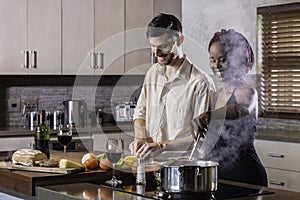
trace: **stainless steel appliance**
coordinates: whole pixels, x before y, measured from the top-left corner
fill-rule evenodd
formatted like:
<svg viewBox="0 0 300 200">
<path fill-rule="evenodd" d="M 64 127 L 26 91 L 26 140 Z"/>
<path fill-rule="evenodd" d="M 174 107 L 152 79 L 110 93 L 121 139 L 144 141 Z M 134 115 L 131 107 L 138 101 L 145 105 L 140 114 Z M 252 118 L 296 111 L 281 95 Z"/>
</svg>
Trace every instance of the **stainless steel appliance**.
<svg viewBox="0 0 300 200">
<path fill-rule="evenodd" d="M 65 125 L 71 124 L 70 125 L 77 127 L 85 127 L 87 122 L 87 105 L 85 101 L 81 100 L 68 100 L 63 102 L 64 106 L 64 113 L 65 121 L 64 119 Z"/>
<path fill-rule="evenodd" d="M 136 104 L 132 102 L 124 102 L 126 103 L 121 103 L 116 105 L 115 110 L 115 120 L 118 122 L 129 122 L 133 120 L 134 111 L 136 106 Z"/>
</svg>

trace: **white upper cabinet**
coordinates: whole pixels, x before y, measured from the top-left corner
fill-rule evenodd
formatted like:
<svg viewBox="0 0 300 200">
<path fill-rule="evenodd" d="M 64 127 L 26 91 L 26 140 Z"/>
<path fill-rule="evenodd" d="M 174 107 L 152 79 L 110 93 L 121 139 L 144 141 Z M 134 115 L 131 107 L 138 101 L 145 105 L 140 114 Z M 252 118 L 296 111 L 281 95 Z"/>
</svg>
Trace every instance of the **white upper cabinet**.
<svg viewBox="0 0 300 200">
<path fill-rule="evenodd" d="M 124 14 L 125 2 L 124 0 L 95 0 L 95 26 L 94 24 L 95 52 L 94 50 L 96 67 L 95 72 L 98 75 L 124 75 L 124 26 L 125 18 Z"/>
<path fill-rule="evenodd" d="M 149 42 L 146 36 L 146 29 L 147 25 L 153 17 L 154 9 L 154 0 L 127 0 L 126 3 L 126 24 L 125 31 L 126 29 L 125 52 L 125 74 L 145 74 L 151 65 L 151 52 Z"/>
<path fill-rule="evenodd" d="M 61 9 L 61 4 L 60 0 L 54 0 L 50 1 L 46 0 L 9 0 L 0 0 L 0 22 L 2 26 L 0 33 L 1 48 L 0 59 L 1 64 L 0 69 L 1 74 L 61 74 Z"/>
<path fill-rule="evenodd" d="M 182 0 L 153 0 L 155 1 L 154 8 L 154 15 L 156 15 L 160 13 L 166 13 L 175 15 L 177 18 L 181 20 L 182 16 Z"/>
<path fill-rule="evenodd" d="M 23 0 L 0 0 L 0 23 L 2 28 L 0 30 L 0 74 L 19 74 L 28 72 L 23 67 L 25 61 L 25 57 L 23 53 L 27 46 L 27 2 Z"/>
<path fill-rule="evenodd" d="M 124 0 L 63 0 L 63 15 L 62 13 L 63 28 L 62 32 L 63 38 L 63 49 L 62 53 L 63 65 L 62 69 L 64 74 L 81 75 L 120 75 L 124 74 L 124 58 L 123 54 L 124 50 Z"/>
<path fill-rule="evenodd" d="M 31 52 L 31 64 L 34 69 L 30 68 L 30 74 L 61 74 L 61 0 L 28 0 L 28 48 Z M 36 52 L 35 56 L 32 51 Z"/>
<path fill-rule="evenodd" d="M 146 36 L 146 26 L 156 13 L 161 12 L 167 12 L 172 13 L 181 18 L 181 0 L 0 0 L 0 22 L 2 27 L 0 31 L 0 74 L 17 74 L 80 75 L 113 75 L 136 74 L 145 74 L 151 65 L 151 57 L 150 46 Z"/>
<path fill-rule="evenodd" d="M 62 65 L 62 74 L 67 75 L 87 75 L 94 74 L 94 70 L 95 64 L 91 57 L 94 46 L 94 0 L 62 0 Z"/>
</svg>

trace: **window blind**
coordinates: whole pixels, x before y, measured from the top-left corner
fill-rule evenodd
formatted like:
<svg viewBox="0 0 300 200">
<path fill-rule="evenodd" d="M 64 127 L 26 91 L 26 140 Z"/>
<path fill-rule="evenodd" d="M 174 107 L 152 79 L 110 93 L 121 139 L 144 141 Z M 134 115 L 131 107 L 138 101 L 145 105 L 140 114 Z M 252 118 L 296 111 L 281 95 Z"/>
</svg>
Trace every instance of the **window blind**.
<svg viewBox="0 0 300 200">
<path fill-rule="evenodd" d="M 280 6 L 262 8 L 258 9 L 258 50 L 258 66 L 260 67 L 261 75 L 260 102 L 261 102 L 262 116 L 286 116 L 294 118 L 300 118 L 300 4 L 294 4 L 289 6 L 285 5 L 280 10 Z"/>
</svg>

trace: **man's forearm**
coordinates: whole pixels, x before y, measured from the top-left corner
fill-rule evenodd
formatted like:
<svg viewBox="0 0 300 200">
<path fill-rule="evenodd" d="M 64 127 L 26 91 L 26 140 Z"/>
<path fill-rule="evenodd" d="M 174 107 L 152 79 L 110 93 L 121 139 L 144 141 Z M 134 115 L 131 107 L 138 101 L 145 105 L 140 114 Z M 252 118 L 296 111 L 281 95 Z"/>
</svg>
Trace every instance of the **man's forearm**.
<svg viewBox="0 0 300 200">
<path fill-rule="evenodd" d="M 149 135 L 146 130 L 146 123 L 144 119 L 141 119 L 139 118 L 134 120 L 134 128 L 135 138 L 138 139 L 142 139 L 147 141 L 145 142 L 153 142 L 153 140 Z"/>
</svg>

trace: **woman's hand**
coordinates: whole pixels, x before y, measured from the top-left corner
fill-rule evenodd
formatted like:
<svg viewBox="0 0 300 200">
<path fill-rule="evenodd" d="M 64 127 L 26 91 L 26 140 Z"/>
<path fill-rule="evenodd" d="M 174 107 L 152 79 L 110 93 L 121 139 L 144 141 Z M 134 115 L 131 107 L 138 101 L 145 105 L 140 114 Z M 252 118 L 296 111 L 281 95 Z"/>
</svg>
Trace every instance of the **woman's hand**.
<svg viewBox="0 0 300 200">
<path fill-rule="evenodd" d="M 194 122 L 195 129 L 197 132 L 198 133 L 206 133 L 208 129 L 209 124 L 211 119 L 211 111 L 206 111 L 208 112 L 205 112 L 200 115 L 195 119 L 194 118 L 193 124 Z"/>
</svg>

